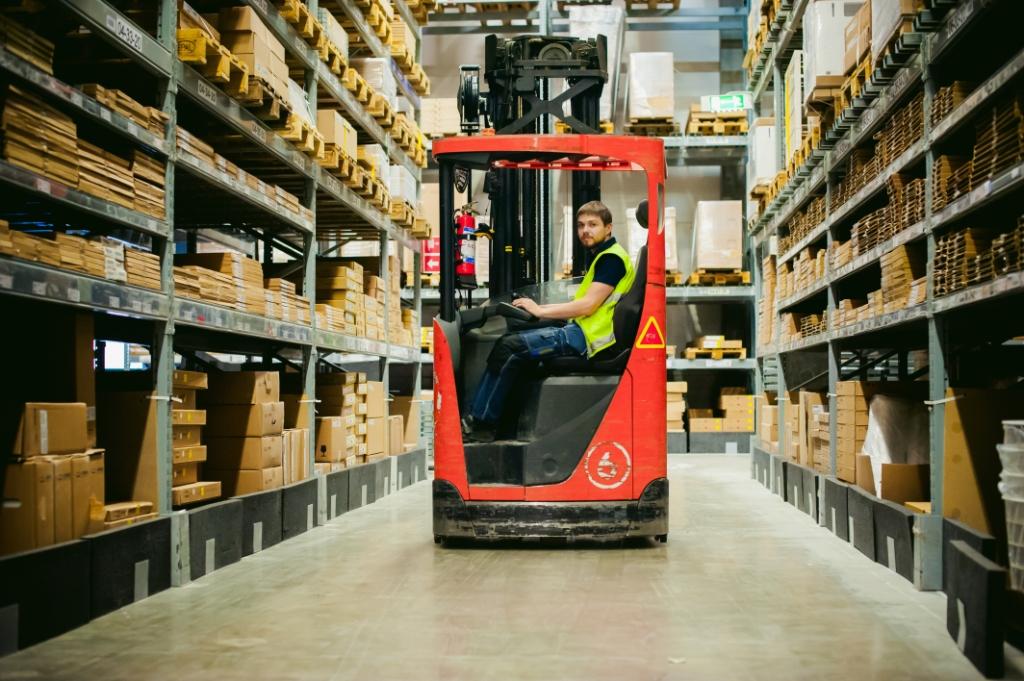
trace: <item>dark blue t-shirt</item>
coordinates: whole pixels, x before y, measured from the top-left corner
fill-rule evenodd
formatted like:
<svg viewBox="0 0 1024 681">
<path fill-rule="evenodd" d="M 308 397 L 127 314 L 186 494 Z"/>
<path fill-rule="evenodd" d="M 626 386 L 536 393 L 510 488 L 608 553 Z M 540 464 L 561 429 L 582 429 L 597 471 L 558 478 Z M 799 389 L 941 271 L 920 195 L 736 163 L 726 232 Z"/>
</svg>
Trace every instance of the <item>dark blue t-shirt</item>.
<svg viewBox="0 0 1024 681">
<path fill-rule="evenodd" d="M 599 259 L 595 267 L 593 282 L 601 282 L 614 288 L 626 274 L 626 268 L 624 263 L 621 258 L 615 257 L 608 257 Z M 615 237 L 610 237 L 606 241 L 597 246 L 592 253 L 595 258 L 602 252 L 616 243 Z"/>
</svg>

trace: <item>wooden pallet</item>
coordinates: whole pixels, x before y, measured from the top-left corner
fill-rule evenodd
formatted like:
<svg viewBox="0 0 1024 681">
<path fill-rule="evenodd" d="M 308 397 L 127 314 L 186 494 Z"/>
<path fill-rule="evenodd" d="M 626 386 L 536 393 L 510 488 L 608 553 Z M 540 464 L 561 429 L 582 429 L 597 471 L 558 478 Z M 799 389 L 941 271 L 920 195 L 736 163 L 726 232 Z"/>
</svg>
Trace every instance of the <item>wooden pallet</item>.
<svg viewBox="0 0 1024 681">
<path fill-rule="evenodd" d="M 566 122 L 557 119 L 554 124 L 555 132 L 558 134 L 573 134 L 569 126 Z M 599 122 L 599 130 L 604 134 L 614 134 L 614 126 L 611 120 L 604 120 Z"/>
<path fill-rule="evenodd" d="M 354 191 L 361 195 L 366 194 L 364 190 L 368 185 L 366 184 L 369 178 L 369 173 L 356 163 L 352 163 L 349 167 L 349 175 L 344 180 L 345 185 Z"/>
<path fill-rule="evenodd" d="M 351 92 L 358 102 L 365 104 L 369 102 L 372 91 L 365 79 L 353 68 L 347 68 L 344 73 L 342 78 L 342 82 L 346 89 Z"/>
<path fill-rule="evenodd" d="M 373 93 L 366 107 L 367 111 L 385 130 L 389 130 L 394 123 L 394 114 L 389 102 L 383 95 Z"/>
<path fill-rule="evenodd" d="M 279 133 L 283 139 L 291 143 L 302 152 L 316 159 L 324 155 L 324 138 L 312 125 L 297 114 L 291 113 L 288 118 L 286 126 Z"/>
<path fill-rule="evenodd" d="M 676 286 L 683 285 L 685 281 L 685 277 L 681 272 L 674 270 L 666 271 L 665 278 L 666 279 L 665 284 L 671 286 Z"/>
<path fill-rule="evenodd" d="M 242 98 L 247 95 L 249 88 L 249 70 L 247 65 L 241 61 L 215 39 L 201 29 L 193 28 L 184 28 L 177 30 L 178 56 L 181 61 L 192 65 L 210 80 L 221 85 L 225 92 L 233 97 Z"/>
<path fill-rule="evenodd" d="M 339 78 L 343 76 L 348 66 L 347 59 L 338 46 L 330 40 L 325 40 L 324 45 L 320 52 L 321 59 L 332 73 Z"/>
<path fill-rule="evenodd" d="M 743 285 L 751 283 L 751 279 L 750 272 L 738 270 L 713 270 L 700 269 L 690 274 L 687 283 L 692 286 L 712 286 Z"/>
<path fill-rule="evenodd" d="M 653 118 L 649 119 L 637 118 L 631 118 L 629 123 L 625 125 L 626 133 L 630 135 L 645 136 L 671 136 L 678 135 L 680 130 L 679 124 L 673 118 Z"/>
<path fill-rule="evenodd" d="M 702 359 L 720 360 L 723 359 L 746 359 L 746 348 L 735 349 L 719 348 L 715 349 L 693 348 L 685 348 L 685 358 L 689 360 Z"/>
<path fill-rule="evenodd" d="M 242 105 L 260 119 L 266 122 L 272 127 L 279 122 L 285 124 L 291 112 L 288 102 L 279 94 L 264 80 L 257 76 L 251 75 L 249 81 L 249 89 L 245 96 L 240 100 Z"/>
<path fill-rule="evenodd" d="M 395 200 L 391 202 L 389 214 L 390 219 L 401 226 L 412 229 L 415 219 L 415 212 L 413 206 L 406 201 L 402 200 Z"/>
<path fill-rule="evenodd" d="M 322 25 L 318 19 L 311 14 L 306 4 L 300 0 L 275 0 L 279 12 L 286 22 L 292 25 L 303 40 L 316 50 L 320 50 L 326 40 L 326 35 Z"/>
<path fill-rule="evenodd" d="M 329 143 L 324 145 L 324 154 L 318 161 L 319 165 L 343 181 L 348 180 L 351 176 L 356 162 L 335 145 Z"/>
<path fill-rule="evenodd" d="M 747 113 L 743 111 L 727 112 L 708 112 L 697 109 L 691 109 L 686 127 L 686 135 L 718 136 L 729 135 L 729 136 L 747 134 L 748 130 Z"/>
<path fill-rule="evenodd" d="M 414 56 L 406 45 L 401 45 L 393 43 L 390 46 L 390 52 L 392 57 L 398 65 L 401 71 L 407 74 L 411 72 L 416 64 Z"/>
<path fill-rule="evenodd" d="M 413 225 L 411 229 L 411 235 L 417 238 L 422 239 L 429 238 L 431 233 L 430 226 L 425 217 L 416 216 L 414 219 Z"/>
</svg>

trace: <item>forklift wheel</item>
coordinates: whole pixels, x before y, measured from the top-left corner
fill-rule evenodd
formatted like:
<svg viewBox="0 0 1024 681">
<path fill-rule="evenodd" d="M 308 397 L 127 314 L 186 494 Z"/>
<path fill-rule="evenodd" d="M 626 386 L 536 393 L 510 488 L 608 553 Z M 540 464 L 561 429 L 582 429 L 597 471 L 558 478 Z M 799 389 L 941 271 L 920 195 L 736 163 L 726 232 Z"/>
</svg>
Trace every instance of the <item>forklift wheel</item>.
<svg viewBox="0 0 1024 681">
<path fill-rule="evenodd" d="M 667 543 L 668 535 L 666 534 L 662 534 L 660 535 L 656 535 L 655 538 L 656 542 L 664 544 Z"/>
</svg>

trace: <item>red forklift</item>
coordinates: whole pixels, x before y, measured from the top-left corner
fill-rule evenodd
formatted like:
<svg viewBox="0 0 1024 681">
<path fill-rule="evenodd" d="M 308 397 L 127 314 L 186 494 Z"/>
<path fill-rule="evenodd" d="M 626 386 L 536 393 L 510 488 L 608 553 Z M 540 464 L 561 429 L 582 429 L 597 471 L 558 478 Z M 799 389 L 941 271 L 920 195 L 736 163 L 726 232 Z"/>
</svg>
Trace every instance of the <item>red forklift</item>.
<svg viewBox="0 0 1024 681">
<path fill-rule="evenodd" d="M 608 540 L 644 537 L 668 540 L 668 493 L 666 439 L 665 283 L 663 217 L 666 168 L 662 139 L 601 135 L 599 99 L 607 76 L 604 40 L 533 35 L 509 39 L 486 37 L 484 77 L 490 92 L 480 92 L 480 67 L 464 65 L 458 98 L 463 136 L 434 141 L 433 152 L 439 171 L 440 257 L 440 311 L 434 322 L 434 435 L 433 532 L 437 543 L 454 538 Z M 644 172 L 647 179 L 646 201 L 638 208 L 638 220 L 647 230 L 647 244 L 638 251 L 633 284 L 616 305 L 613 320 L 616 344 L 588 358 L 549 358 L 522 376 L 498 425 L 494 442 L 464 441 L 461 420 L 485 370 L 489 354 L 505 333 L 546 325 L 510 302 L 525 295 L 541 304 L 568 301 L 588 268 L 590 255 L 576 239 L 572 250 L 573 278 L 557 280 L 552 273 L 551 199 L 547 173 L 570 171 L 573 209 L 600 197 L 600 176 L 606 172 Z M 489 244 L 489 300 L 473 305 L 475 252 Z M 489 225 L 478 224 L 472 206 L 472 181 L 479 173 L 490 202 Z M 560 120 L 574 134 L 547 134 L 554 119 Z M 455 190 L 467 196 L 463 206 L 455 206 Z"/>
</svg>

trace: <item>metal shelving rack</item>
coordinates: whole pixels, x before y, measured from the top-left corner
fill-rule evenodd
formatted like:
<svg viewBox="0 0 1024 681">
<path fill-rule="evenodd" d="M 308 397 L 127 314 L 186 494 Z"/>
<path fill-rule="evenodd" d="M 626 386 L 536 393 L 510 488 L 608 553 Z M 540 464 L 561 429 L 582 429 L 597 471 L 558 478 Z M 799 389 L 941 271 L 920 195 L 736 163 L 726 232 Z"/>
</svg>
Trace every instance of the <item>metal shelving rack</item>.
<svg viewBox="0 0 1024 681">
<path fill-rule="evenodd" d="M 828 210 L 824 221 L 785 253 L 777 254 L 779 264 L 789 261 L 810 244 L 832 245 L 837 227 L 848 226 L 873 197 L 883 190 L 886 178 L 910 166 L 924 167 L 926 218 L 836 270 L 828 257 L 824 279 L 777 304 L 777 315 L 818 299 L 829 315 L 836 307 L 839 286 L 873 266 L 883 254 L 903 244 L 918 242 L 927 245 L 927 302 L 805 338 L 758 348 L 761 372 L 770 364 L 781 369 L 777 377 L 780 434 L 785 431 L 786 391 L 799 389 L 814 380 L 823 385 L 827 380 L 830 414 L 836 414 L 836 384 L 847 372 L 840 363 L 844 351 L 926 350 L 929 400 L 936 405 L 945 399 L 950 373 L 947 363 L 953 351 L 949 345 L 950 311 L 972 308 L 979 314 L 998 315 L 998 304 L 1021 300 L 1024 293 L 1024 272 L 1010 273 L 943 297 L 935 296 L 933 255 L 940 230 L 978 210 L 1006 200 L 1024 185 L 1024 164 L 1017 165 L 936 212 L 932 212 L 933 164 L 940 147 L 1012 81 L 1018 82 L 1024 65 L 1024 51 L 1018 52 L 991 74 L 955 111 L 933 128 L 930 119 L 931 104 L 938 86 L 933 68 L 969 32 L 977 29 L 993 6 L 1008 4 L 997 0 L 964 0 L 942 18 L 927 9 L 918 14 L 913 32 L 904 35 L 905 45 L 918 46 L 918 53 L 897 62 L 890 58 L 875 70 L 873 83 L 852 113 L 848 110 L 839 129 L 824 134 L 822 148 L 808 160 L 758 219 L 749 223 L 753 265 L 759 270 L 762 258 L 771 254 L 771 243 L 793 215 L 823 191 L 827 199 L 835 187 L 835 173 L 854 148 L 866 143 L 893 111 L 917 92 L 924 91 L 924 135 L 895 161 L 835 211 Z M 938 589 L 942 586 L 943 410 L 930 407 L 931 513 L 916 516 L 914 584 L 920 589 Z M 758 102 L 773 79 L 777 113 L 784 56 L 792 51 L 807 0 L 788 1 L 760 56 L 751 85 Z M 836 471 L 836 420 L 831 419 L 831 475 Z M 780 436 L 779 451 L 769 453 L 785 460 L 786 444 Z M 827 369 L 822 372 L 822 353 L 827 356 Z M 754 276 L 760 292 L 761 276 Z"/>
<path fill-rule="evenodd" d="M 344 241 L 377 240 L 380 245 L 381 278 L 387 281 L 389 243 L 405 248 L 419 253 L 419 243 L 288 143 L 189 66 L 176 60 L 177 2 L 160 0 L 155 38 L 104 0 L 57 0 L 80 18 L 94 34 L 152 75 L 161 97 L 159 107 L 171 118 L 163 139 L 0 47 L 0 71 L 79 117 L 84 118 L 166 159 L 166 219 L 161 220 L 118 206 L 0 161 L 0 184 L 153 238 L 153 252 L 161 258 L 161 291 L 154 291 L 6 257 L 0 258 L 0 293 L 153 322 L 152 359 L 155 395 L 168 397 L 158 405 L 158 510 L 163 517 L 171 513 L 171 430 L 170 397 L 175 352 L 197 349 L 207 335 L 217 338 L 218 347 L 236 342 L 243 354 L 251 355 L 254 339 L 266 356 L 286 354 L 303 373 L 306 394 L 314 394 L 315 367 L 320 360 L 332 356 L 336 364 L 375 360 L 386 383 L 389 363 L 411 363 L 419 387 L 420 349 L 317 329 L 311 296 L 310 326 L 285 322 L 195 300 L 175 297 L 172 271 L 176 228 L 198 226 L 175 214 L 176 185 L 185 181 L 245 209 L 266 227 L 251 231 L 264 245 L 264 258 L 271 247 L 291 254 L 304 272 L 303 292 L 313 293 L 317 255 L 334 253 Z M 243 145 L 275 163 L 275 181 L 285 176 L 303 188 L 299 200 L 316 216 L 311 220 L 280 211 L 273 201 L 175 147 L 176 121 L 182 99 L 240 137 Z M 247 0 L 286 47 L 289 61 L 304 68 L 306 92 L 312 102 L 330 101 L 358 129 L 361 143 L 381 143 L 394 163 L 404 164 L 420 181 L 420 169 L 359 104 L 267 0 Z M 375 54 L 391 59 L 352 2 L 336 0 Z M 177 329 L 188 330 L 188 347 L 179 347 Z M 310 437 L 307 466 L 312 473 L 314 443 Z M 412 19 L 404 0 L 396 0 L 400 13 Z M 392 305 L 402 303 L 385 295 L 385 316 Z M 418 278 L 411 302 L 419 310 Z M 315 14 L 318 1 L 308 0 L 306 4 Z M 414 21 L 410 25 L 418 37 L 420 30 Z M 312 414 L 307 427 L 315 433 Z"/>
</svg>

